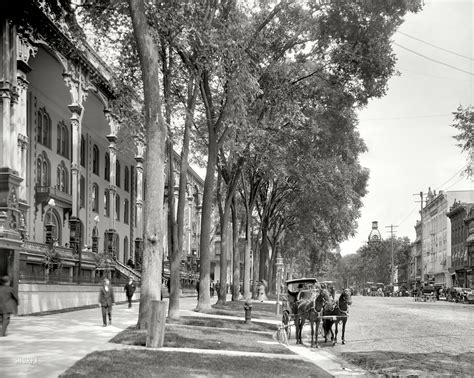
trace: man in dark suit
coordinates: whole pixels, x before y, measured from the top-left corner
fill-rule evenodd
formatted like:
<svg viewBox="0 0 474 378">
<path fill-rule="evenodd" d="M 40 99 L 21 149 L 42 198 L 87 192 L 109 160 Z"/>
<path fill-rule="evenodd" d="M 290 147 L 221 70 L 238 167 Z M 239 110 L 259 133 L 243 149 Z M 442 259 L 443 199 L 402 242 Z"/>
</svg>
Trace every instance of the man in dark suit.
<svg viewBox="0 0 474 378">
<path fill-rule="evenodd" d="M 132 306 L 132 298 L 134 293 L 136 289 L 136 286 L 132 278 L 130 278 L 128 283 L 125 285 L 124 289 L 126 292 L 126 294 L 128 302 L 128 308 L 131 308 Z"/>
<path fill-rule="evenodd" d="M 12 313 L 16 313 L 16 309 L 19 303 L 18 298 L 10 285 L 10 280 L 8 276 L 3 276 L 0 281 L 0 322 L 2 326 L 1 332 L 0 336 L 6 336 L 6 331 L 10 321 L 10 317 Z"/>
<path fill-rule="evenodd" d="M 104 279 L 104 283 L 100 290 L 99 297 L 99 305 L 101 306 L 103 322 L 103 327 L 107 326 L 107 314 L 109 319 L 109 325 L 111 325 L 112 310 L 112 306 L 115 302 L 113 289 L 108 279 Z"/>
</svg>

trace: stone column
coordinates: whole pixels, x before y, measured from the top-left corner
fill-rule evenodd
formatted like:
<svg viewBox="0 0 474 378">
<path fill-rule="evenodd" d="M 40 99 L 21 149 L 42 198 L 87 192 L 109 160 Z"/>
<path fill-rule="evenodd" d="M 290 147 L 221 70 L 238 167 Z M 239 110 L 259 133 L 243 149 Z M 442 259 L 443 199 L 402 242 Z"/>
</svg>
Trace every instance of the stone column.
<svg viewBox="0 0 474 378">
<path fill-rule="evenodd" d="M 109 143 L 110 170 L 109 175 L 110 182 L 109 187 L 109 195 L 110 207 L 109 205 L 110 212 L 109 229 L 115 231 L 115 227 L 116 205 L 115 206 L 117 188 L 116 187 L 116 159 L 117 150 L 116 146 L 117 136 L 120 126 L 120 122 L 118 118 L 112 114 L 109 109 L 105 109 L 104 112 L 105 116 L 110 127 L 110 134 L 106 136 Z"/>
<path fill-rule="evenodd" d="M 188 254 L 192 254 L 192 233 L 193 213 L 192 209 L 193 207 L 193 202 L 194 198 L 192 195 L 188 195 L 187 199 L 188 201 L 188 219 L 187 230 L 188 242 L 187 240 L 188 248 Z"/>
<path fill-rule="evenodd" d="M 17 97 L 12 109 L 12 142 L 11 147 L 18 143 L 18 150 L 12 151 L 13 155 L 13 162 L 12 169 L 19 172 L 20 177 L 24 180 L 20 183 L 19 194 L 20 199 L 26 200 L 26 151 L 29 141 L 27 135 L 27 91 L 29 83 L 27 79 L 27 74 L 32 71 L 28 63 L 30 56 L 36 54 L 37 49 L 31 45 L 27 38 L 17 34 L 15 43 L 16 49 L 16 85 Z"/>
<path fill-rule="evenodd" d="M 13 285 L 16 291 L 18 286 L 20 259 L 19 249 L 22 241 L 19 231 L 20 226 L 24 223 L 24 217 L 18 199 L 18 191 L 22 178 L 18 176 L 17 167 L 15 167 L 15 157 L 17 153 L 16 121 L 13 109 L 18 105 L 17 80 L 17 49 L 16 42 L 17 34 L 15 26 L 10 24 L 7 19 L 1 17 L 0 22 L 0 140 L 0 247 L 9 257 L 0 259 L 0 271 L 12 278 Z"/>
<path fill-rule="evenodd" d="M 1 98 L 0 129 L 0 167 L 5 167 L 12 168 L 10 154 L 13 149 L 11 143 L 11 105 L 14 95 L 14 87 L 16 80 L 15 74 L 16 66 L 16 54 L 13 45 L 16 34 L 14 29 L 5 18 L 0 21 L 0 58 L 0 94 Z"/>
<path fill-rule="evenodd" d="M 117 137 L 114 135 L 108 135 L 107 138 L 109 142 L 110 171 L 109 197 L 110 205 L 110 218 L 109 227 L 111 230 L 115 230 L 116 203 L 116 194 L 117 190 L 116 183 L 116 151 L 117 151 L 116 147 L 116 143 Z"/>
<path fill-rule="evenodd" d="M 79 225 L 80 221 L 78 217 L 80 203 L 78 194 L 79 190 L 80 174 L 79 164 L 80 152 L 80 145 L 82 129 L 82 119 L 84 112 L 83 104 L 85 103 L 88 93 L 85 76 L 78 67 L 71 66 L 69 72 L 62 73 L 64 80 L 69 90 L 71 98 L 71 103 L 68 107 L 71 113 L 72 144 L 71 151 L 71 171 L 72 181 L 71 185 L 72 203 L 71 216 L 69 220 L 70 228 L 70 245 L 74 252 L 79 254 L 79 263 L 78 272 L 80 272 L 81 266 L 81 247 L 80 242 L 81 238 Z"/>
<path fill-rule="evenodd" d="M 137 182 L 136 203 L 136 214 L 135 214 L 137 222 L 137 237 L 135 240 L 135 257 L 136 263 L 140 263 L 142 258 L 141 253 L 142 253 L 143 235 L 143 167 L 145 148 L 143 141 L 136 139 L 137 153 L 135 157 L 136 163 L 136 178 Z"/>
</svg>

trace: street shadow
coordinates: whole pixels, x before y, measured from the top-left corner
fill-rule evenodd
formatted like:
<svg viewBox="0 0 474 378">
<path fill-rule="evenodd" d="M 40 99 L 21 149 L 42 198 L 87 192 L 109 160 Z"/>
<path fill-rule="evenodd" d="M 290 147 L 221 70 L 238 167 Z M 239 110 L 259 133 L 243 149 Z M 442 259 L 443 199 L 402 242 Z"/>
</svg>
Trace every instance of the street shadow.
<svg viewBox="0 0 474 378">
<path fill-rule="evenodd" d="M 440 352 L 426 353 L 408 353 L 385 351 L 380 351 L 360 352 L 347 352 L 341 353 L 341 357 L 346 361 L 359 367 L 371 373 L 390 377 L 393 376 L 448 376 L 463 377 L 471 376 L 474 369 L 474 352 L 470 352 L 461 354 L 452 354 Z"/>
</svg>

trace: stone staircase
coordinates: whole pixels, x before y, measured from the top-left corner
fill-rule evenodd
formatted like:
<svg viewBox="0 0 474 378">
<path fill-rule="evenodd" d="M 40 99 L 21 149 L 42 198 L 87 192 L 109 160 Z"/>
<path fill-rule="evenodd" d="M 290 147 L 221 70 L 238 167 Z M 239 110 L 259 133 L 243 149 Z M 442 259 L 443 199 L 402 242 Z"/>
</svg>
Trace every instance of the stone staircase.
<svg viewBox="0 0 474 378">
<path fill-rule="evenodd" d="M 115 262 L 115 269 L 121 273 L 124 276 L 128 278 L 130 277 L 134 279 L 134 281 L 139 282 L 141 281 L 141 273 L 140 273 L 134 269 L 117 260 Z"/>
</svg>

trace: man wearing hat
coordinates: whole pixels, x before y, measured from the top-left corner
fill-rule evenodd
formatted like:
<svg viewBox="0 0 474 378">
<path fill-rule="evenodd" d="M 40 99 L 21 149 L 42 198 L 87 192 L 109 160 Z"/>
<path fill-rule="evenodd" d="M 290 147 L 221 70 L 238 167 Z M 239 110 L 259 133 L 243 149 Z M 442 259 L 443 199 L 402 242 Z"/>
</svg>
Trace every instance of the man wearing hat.
<svg viewBox="0 0 474 378">
<path fill-rule="evenodd" d="M 115 302 L 113 289 L 111 285 L 110 286 L 110 282 L 107 278 L 103 280 L 103 285 L 100 290 L 99 297 L 99 305 L 101 306 L 103 322 L 103 327 L 107 326 L 107 314 L 109 319 L 109 325 L 111 325 L 112 315 L 112 306 Z"/>
<path fill-rule="evenodd" d="M 126 294 L 128 302 L 128 308 L 131 308 L 132 306 L 132 298 L 134 293 L 136 289 L 136 286 L 134 282 L 132 276 L 131 278 L 130 276 L 129 281 L 125 286 L 124 289 L 126 292 Z"/>
<path fill-rule="evenodd" d="M 10 285 L 10 280 L 8 276 L 3 276 L 0 281 L 0 322 L 2 326 L 1 332 L 0 336 L 6 336 L 6 331 L 9 324 L 10 320 L 11 313 L 15 313 L 19 302 L 17 297 Z"/>
</svg>

